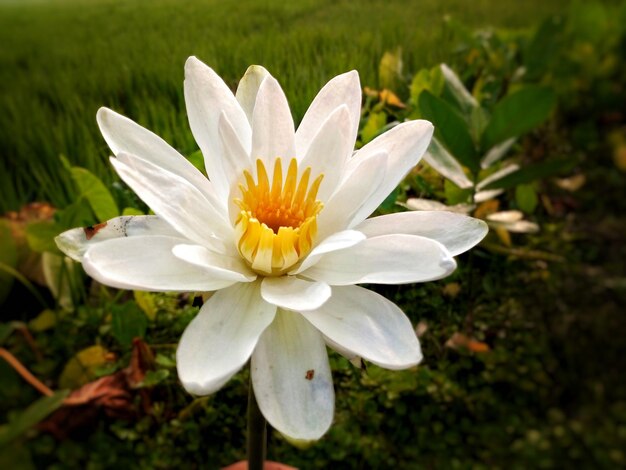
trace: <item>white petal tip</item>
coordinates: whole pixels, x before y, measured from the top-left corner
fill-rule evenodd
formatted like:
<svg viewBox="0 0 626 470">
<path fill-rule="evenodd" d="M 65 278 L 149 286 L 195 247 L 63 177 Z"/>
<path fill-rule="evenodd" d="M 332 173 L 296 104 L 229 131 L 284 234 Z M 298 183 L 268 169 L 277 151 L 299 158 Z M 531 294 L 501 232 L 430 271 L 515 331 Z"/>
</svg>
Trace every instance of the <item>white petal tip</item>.
<svg viewBox="0 0 626 470">
<path fill-rule="evenodd" d="M 189 56 L 186 61 L 185 64 L 185 68 L 190 67 L 201 64 L 203 63 L 195 56 Z"/>
<path fill-rule="evenodd" d="M 106 107 L 100 107 L 96 114 L 96 119 L 98 126 L 100 129 L 102 134 L 106 137 L 107 133 L 107 129 L 108 129 L 110 125 L 110 121 L 116 118 L 120 118 L 120 115 L 114 111 Z"/>
<path fill-rule="evenodd" d="M 206 396 L 211 394 L 217 391 L 221 387 L 217 387 L 209 385 L 196 382 L 190 382 L 180 379 L 183 387 L 187 392 L 193 395 L 198 396 Z"/>
<path fill-rule="evenodd" d="M 97 111 L 96 116 L 98 120 L 102 119 L 103 118 L 108 114 L 113 112 L 113 111 L 106 107 L 100 107 Z"/>
<path fill-rule="evenodd" d="M 253 64 L 248 67 L 244 75 L 244 76 L 255 75 L 263 76 L 269 75 L 269 73 L 266 68 L 260 65 L 255 65 Z"/>
<path fill-rule="evenodd" d="M 285 440 L 295 447 L 301 450 L 305 450 L 311 447 L 321 438 L 323 434 L 318 437 L 312 438 L 305 438 L 305 439 L 289 436 L 283 433 L 279 433 L 285 438 Z"/>
<path fill-rule="evenodd" d="M 204 70 L 211 68 L 194 56 L 191 56 L 186 60 L 184 69 L 185 73 L 185 78 L 188 79 L 195 74 L 200 73 Z"/>
<path fill-rule="evenodd" d="M 440 262 L 440 266 L 445 272 L 444 276 L 446 276 L 451 273 L 456 269 L 457 265 L 456 261 L 451 257 L 444 257 Z"/>
<path fill-rule="evenodd" d="M 54 240 L 56 245 L 64 254 L 68 256 L 75 261 L 80 262 L 82 261 L 82 257 L 84 253 L 77 244 L 74 235 L 77 233 L 70 231 L 61 234 L 55 237 Z M 71 232 L 71 234 L 67 233 Z"/>
<path fill-rule="evenodd" d="M 477 223 L 477 225 L 481 227 L 481 232 L 482 232 L 479 239 L 478 239 L 476 243 L 479 243 L 487 234 L 489 230 L 488 224 L 484 221 L 483 220 L 475 219 Z"/>
</svg>

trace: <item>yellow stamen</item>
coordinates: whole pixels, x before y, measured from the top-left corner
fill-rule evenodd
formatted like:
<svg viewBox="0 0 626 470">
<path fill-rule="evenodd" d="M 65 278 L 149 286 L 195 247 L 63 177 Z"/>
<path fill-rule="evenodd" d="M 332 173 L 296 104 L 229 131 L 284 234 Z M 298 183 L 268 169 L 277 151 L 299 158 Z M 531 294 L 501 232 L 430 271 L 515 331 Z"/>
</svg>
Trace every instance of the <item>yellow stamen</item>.
<svg viewBox="0 0 626 470">
<path fill-rule="evenodd" d="M 270 188 L 270 180 L 264 164 L 260 159 L 256 161 L 257 171 L 257 183 L 248 171 L 244 171 L 243 176 L 245 183 L 238 184 L 243 197 L 233 200 L 241 210 L 235 224 L 238 241 L 237 245 L 240 253 L 253 269 L 263 275 L 275 276 L 283 274 L 311 251 L 317 231 L 317 216 L 323 207 L 323 203 L 315 198 L 324 175 L 320 175 L 309 185 L 312 168 L 306 168 L 298 182 L 298 165 L 296 159 L 291 159 L 284 181 L 281 158 L 276 158 Z"/>
</svg>

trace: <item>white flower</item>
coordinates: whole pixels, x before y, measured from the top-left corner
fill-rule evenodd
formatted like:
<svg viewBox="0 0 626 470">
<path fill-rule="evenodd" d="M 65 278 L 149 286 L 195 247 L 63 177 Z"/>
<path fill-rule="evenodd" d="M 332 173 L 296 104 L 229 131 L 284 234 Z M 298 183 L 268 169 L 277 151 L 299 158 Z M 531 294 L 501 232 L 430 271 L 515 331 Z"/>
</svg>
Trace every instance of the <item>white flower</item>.
<svg viewBox="0 0 626 470">
<path fill-rule="evenodd" d="M 419 343 L 408 318 L 395 304 L 355 283 L 402 284 L 440 279 L 456 269 L 453 256 L 469 249 L 486 235 L 485 223 L 463 215 L 440 212 L 407 212 L 366 219 L 419 160 L 429 143 L 434 129 L 426 120 L 402 123 L 353 154 L 360 114 L 361 92 L 357 72 L 349 72 L 334 78 L 317 95 L 296 132 L 287 101 L 277 81 L 263 67 L 250 66 L 234 95 L 214 71 L 192 56 L 185 66 L 185 96 L 191 129 L 204 155 L 209 181 L 165 141 L 130 120 L 104 108 L 97 113 L 98 125 L 115 156 L 110 159 L 121 178 L 151 207 L 156 216 L 119 217 L 94 228 L 69 230 L 56 239 L 63 252 L 82 262 L 87 273 L 104 284 L 120 288 L 162 291 L 215 291 L 182 335 L 177 353 L 178 375 L 188 392 L 203 395 L 217 391 L 250 359 L 254 391 L 262 413 L 274 428 L 295 440 L 315 440 L 327 432 L 333 418 L 334 394 L 326 346 L 392 370 L 415 366 L 422 358 Z"/>
<path fill-rule="evenodd" d="M 510 210 L 506 211 L 502 211 L 490 214 L 486 216 L 486 223 L 494 228 L 502 228 L 510 232 L 519 233 L 535 233 L 539 231 L 539 227 L 536 223 L 529 221 L 523 219 L 524 215 L 521 211 L 515 210 Z"/>
<path fill-rule="evenodd" d="M 515 233 L 535 233 L 539 231 L 539 227 L 536 223 L 523 219 L 524 215 L 521 211 L 515 210 L 509 210 L 491 213 L 485 216 L 485 222 L 493 229 L 501 229 Z M 469 214 L 475 209 L 475 205 L 463 204 L 458 204 L 449 206 L 437 201 L 420 198 L 408 198 L 406 202 L 398 204 L 411 210 L 420 211 L 445 211 L 464 214 Z"/>
</svg>

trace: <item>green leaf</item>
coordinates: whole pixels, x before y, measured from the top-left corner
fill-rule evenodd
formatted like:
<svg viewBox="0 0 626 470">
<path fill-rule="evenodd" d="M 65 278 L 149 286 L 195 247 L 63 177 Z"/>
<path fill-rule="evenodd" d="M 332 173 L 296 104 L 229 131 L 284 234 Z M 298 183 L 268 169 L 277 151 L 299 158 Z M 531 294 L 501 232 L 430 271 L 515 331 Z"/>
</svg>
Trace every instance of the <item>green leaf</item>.
<svg viewBox="0 0 626 470">
<path fill-rule="evenodd" d="M 363 144 L 370 142 L 374 138 L 381 133 L 387 122 L 387 115 L 382 112 L 374 112 L 369 115 L 366 123 L 361 132 L 361 139 Z"/>
<path fill-rule="evenodd" d="M 516 187 L 515 192 L 515 199 L 519 209 L 528 214 L 532 214 L 534 211 L 538 203 L 538 198 L 535 190 L 532 184 L 523 184 Z"/>
<path fill-rule="evenodd" d="M 95 222 L 92 211 L 89 206 L 89 204 L 82 198 L 77 201 L 56 212 L 55 216 L 58 222 L 59 231 L 57 234 L 64 230 L 79 226 L 85 226 L 94 224 Z"/>
<path fill-rule="evenodd" d="M 470 133 L 474 142 L 479 142 L 482 135 L 489 122 L 490 118 L 488 113 L 483 107 L 478 106 L 471 109 L 468 117 L 469 127 Z"/>
<path fill-rule="evenodd" d="M 444 87 L 444 77 L 440 67 L 435 67 L 431 69 L 422 69 L 414 76 L 410 86 L 410 95 L 413 102 L 417 105 L 420 94 L 425 90 L 427 90 L 436 96 L 440 96 Z"/>
<path fill-rule="evenodd" d="M 384 53 L 379 65 L 379 88 L 399 91 L 405 86 L 402 75 L 403 69 L 402 52 L 401 48 L 398 48 L 392 52 L 388 51 Z"/>
<path fill-rule="evenodd" d="M 201 150 L 197 150 L 197 151 L 188 156 L 187 159 L 200 171 L 204 174 L 206 175 L 205 171 L 204 160 L 203 154 L 202 154 Z"/>
<path fill-rule="evenodd" d="M 29 321 L 28 325 L 31 330 L 37 332 L 41 332 L 53 328 L 57 323 L 57 321 L 60 315 L 59 313 L 53 310 L 49 309 L 44 309 L 38 316 Z"/>
<path fill-rule="evenodd" d="M 17 248 L 8 220 L 0 220 L 0 263 L 9 267 L 15 269 L 17 265 Z M 2 304 L 9 294 L 11 290 L 13 282 L 13 276 L 4 271 L 0 271 L 0 305 Z"/>
<path fill-rule="evenodd" d="M 421 93 L 419 100 L 419 107 L 423 116 L 434 124 L 435 128 L 435 134 L 440 142 L 442 142 L 458 161 L 469 168 L 475 173 L 478 169 L 478 160 L 474 144 L 470 135 L 467 124 L 464 120 L 454 109 L 451 105 L 427 91 Z"/>
<path fill-rule="evenodd" d="M 440 69 L 445 80 L 445 87 L 443 91 L 442 98 L 458 107 L 458 108 L 465 116 L 469 116 L 478 105 L 477 100 L 473 97 L 453 70 L 445 64 L 441 64 Z"/>
<path fill-rule="evenodd" d="M 60 233 L 61 229 L 53 221 L 39 221 L 29 223 L 25 229 L 27 243 L 32 250 L 39 253 L 48 252 L 58 253 L 59 251 L 54 241 L 54 237 Z"/>
<path fill-rule="evenodd" d="M 172 368 L 176 366 L 176 362 L 172 357 L 159 353 L 158 353 L 155 358 L 155 363 L 163 367 Z"/>
<path fill-rule="evenodd" d="M 542 123 L 548 118 L 556 103 L 556 97 L 553 91 L 549 88 L 531 85 L 524 88 L 506 97 L 496 104 L 491 118 L 482 137 L 483 148 L 487 149 L 512 137 L 520 136 L 528 132 Z"/>
<path fill-rule="evenodd" d="M 154 320 L 158 311 L 155 298 L 155 294 L 148 292 L 135 290 L 137 291 L 133 291 L 134 299 L 137 304 L 140 308 L 151 321 L 155 321 Z"/>
<path fill-rule="evenodd" d="M 494 181 L 481 189 L 508 189 L 523 184 L 531 183 L 536 180 L 544 178 L 571 170 L 578 162 L 574 159 L 559 159 L 557 160 L 551 160 L 532 165 L 527 166 L 509 174 L 498 180 Z"/>
<path fill-rule="evenodd" d="M 89 203 L 98 220 L 105 221 L 113 218 L 119 216 L 119 210 L 113 197 L 109 191 L 99 178 L 84 168 L 76 167 L 72 167 L 70 171 L 73 178 L 80 192 L 80 196 L 85 198 Z"/>
<path fill-rule="evenodd" d="M 151 387 L 161 382 L 169 377 L 170 373 L 167 369 L 160 369 L 155 371 L 147 371 L 143 381 L 140 385 L 140 387 Z"/>
<path fill-rule="evenodd" d="M 472 193 L 472 189 L 462 189 L 457 186 L 449 180 L 445 180 L 444 185 L 444 191 L 447 205 L 454 205 L 468 202 Z"/>
<path fill-rule="evenodd" d="M 559 16 L 554 16 L 548 18 L 542 22 L 526 48 L 524 52 L 524 62 L 526 69 L 525 80 L 534 80 L 542 76 L 553 64 L 552 58 L 559 57 L 561 44 L 563 40 L 562 34 L 565 24 L 563 18 Z"/>
<path fill-rule="evenodd" d="M 381 204 L 378 209 L 381 213 L 389 213 L 392 209 L 396 207 L 396 202 L 400 191 L 398 186 L 385 198 L 385 199 Z"/>
<path fill-rule="evenodd" d="M 128 302 L 121 305 L 114 305 L 111 307 L 112 311 L 112 318 L 111 333 L 123 346 L 130 346 L 135 337 L 144 338 L 148 323 L 147 318 L 143 311 L 133 302 Z"/>
<path fill-rule="evenodd" d="M 139 209 L 131 207 L 127 207 L 123 209 L 122 214 L 124 216 L 129 216 L 134 215 L 132 216 L 140 215 L 144 215 L 144 212 Z"/>
<path fill-rule="evenodd" d="M 100 345 L 94 345 L 83 349 L 77 353 L 67 361 L 59 378 L 59 386 L 63 388 L 72 389 L 76 389 L 92 380 L 96 377 L 96 371 L 101 367 L 108 363 L 108 351 Z"/>
<path fill-rule="evenodd" d="M 18 415 L 1 430 L 0 437 L 0 447 L 4 447 L 12 441 L 40 422 L 50 414 L 59 408 L 69 393 L 69 390 L 61 390 L 50 396 L 43 397 L 36 401 Z"/>
</svg>

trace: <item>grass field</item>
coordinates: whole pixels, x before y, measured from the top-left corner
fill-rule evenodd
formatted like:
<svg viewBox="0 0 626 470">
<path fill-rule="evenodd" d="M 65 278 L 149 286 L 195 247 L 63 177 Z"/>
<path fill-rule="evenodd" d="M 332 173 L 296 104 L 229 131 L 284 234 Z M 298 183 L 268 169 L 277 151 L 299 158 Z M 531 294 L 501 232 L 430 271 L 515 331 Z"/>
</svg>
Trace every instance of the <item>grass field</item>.
<svg viewBox="0 0 626 470">
<path fill-rule="evenodd" d="M 249 63 L 263 63 L 283 84 L 297 120 L 318 89 L 331 77 L 350 68 L 359 70 L 363 85 L 376 86 L 378 62 L 384 51 L 401 46 L 407 73 L 448 58 L 454 39 L 442 20 L 447 14 L 470 26 L 492 25 L 527 29 L 539 18 L 558 11 L 567 1 L 530 1 L 515 3 L 485 0 L 468 3 L 461 0 L 441 2 L 435 0 L 342 2 L 304 0 L 292 3 L 281 1 L 210 1 L 139 0 L 131 2 L 104 0 L 63 0 L 47 2 L 0 2 L 0 188 L 0 214 L 30 200 L 46 200 L 62 207 L 70 201 L 68 176 L 60 169 L 59 155 L 66 155 L 72 162 L 92 170 L 109 183 L 114 178 L 107 161 L 108 150 L 95 125 L 95 112 L 101 105 L 113 108 L 154 130 L 186 155 L 196 149 L 187 125 L 182 92 L 183 64 L 188 55 L 196 55 L 211 66 L 234 87 Z"/>
<path fill-rule="evenodd" d="M 357 68 L 363 86 L 379 87 L 378 68 L 383 53 L 402 47 L 405 80 L 394 89 L 410 106 L 396 107 L 370 96 L 365 100 L 361 137 L 393 121 L 425 114 L 429 98 L 440 111 L 452 96 L 432 93 L 435 71 L 416 74 L 427 91 L 406 100 L 403 94 L 416 71 L 443 61 L 451 64 L 484 107 L 444 137 L 474 132 L 500 112 L 500 122 L 522 124 L 534 113 L 528 99 L 513 107 L 516 94 L 549 87 L 557 98 L 544 117 L 517 134 L 518 141 L 498 165 L 520 164 L 516 179 L 497 198 L 480 203 L 473 215 L 485 219 L 495 211 L 519 209 L 525 220 L 538 223 L 539 231 L 530 235 L 495 229 L 469 254 L 458 257 L 458 270 L 447 279 L 423 284 L 369 286 L 401 306 L 419 333 L 425 360 L 416 368 L 391 372 L 367 362 L 362 370 L 333 352 L 330 357 L 336 395 L 334 423 L 325 438 L 305 450 L 294 447 L 276 432 L 269 431 L 268 458 L 301 468 L 345 469 L 623 468 L 626 463 L 626 398 L 624 342 L 626 299 L 626 218 L 626 88 L 624 62 L 626 47 L 626 4 L 617 0 L 478 1 L 399 0 L 337 1 L 218 0 L 0 0 L 0 215 L 29 201 L 48 201 L 57 206 L 56 221 L 22 221 L 11 213 L 0 219 L 0 469 L 63 468 L 220 468 L 244 457 L 249 368 L 245 368 L 215 395 L 195 398 L 182 388 L 176 370 L 176 347 L 183 330 L 196 315 L 202 298 L 193 294 L 153 294 L 111 289 L 83 277 L 71 287 L 76 308 L 65 307 L 41 283 L 40 252 L 53 251 L 52 238 L 65 228 L 106 220 L 82 191 L 80 195 L 59 156 L 95 172 L 109 187 L 120 208 L 140 208 L 140 201 L 119 185 L 107 159 L 110 152 L 96 127 L 96 110 L 108 105 L 158 133 L 187 156 L 198 149 L 189 130 L 183 96 L 183 64 L 193 54 L 214 68 L 233 89 L 249 64 L 262 63 L 282 82 L 297 122 L 318 89 L 333 75 Z M 423 164 L 406 178 L 383 211 L 403 210 L 393 203 L 416 195 L 451 204 L 473 200 Z M 129 370 L 146 372 L 145 380 L 112 386 L 79 409 L 52 403 L 6 359 L 8 352 L 58 397 L 127 375 Z M 105 404 L 99 399 L 118 396 L 124 390 L 128 400 Z M 491 36 L 473 34 L 487 25 L 500 31 Z M 34 205 L 34 214 L 50 215 L 50 207 Z M 557 173 L 539 170 L 568 161 Z M 482 178 L 493 168 L 472 175 Z M 453 28 L 444 18 L 459 20 Z"/>
</svg>

